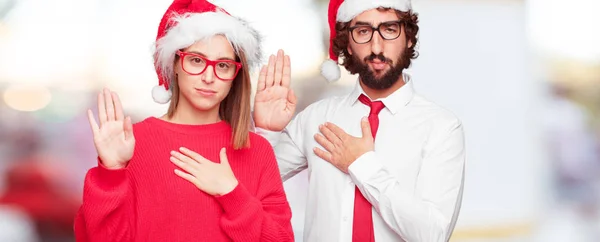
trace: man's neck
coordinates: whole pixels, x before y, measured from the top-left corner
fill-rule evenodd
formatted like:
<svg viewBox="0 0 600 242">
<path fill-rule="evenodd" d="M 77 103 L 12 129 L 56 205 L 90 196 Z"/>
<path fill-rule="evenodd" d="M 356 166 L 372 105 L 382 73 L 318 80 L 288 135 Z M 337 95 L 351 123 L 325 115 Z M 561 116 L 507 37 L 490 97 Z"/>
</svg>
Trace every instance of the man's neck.
<svg viewBox="0 0 600 242">
<path fill-rule="evenodd" d="M 404 78 L 403 80 L 403 75 L 400 75 L 400 76 L 397 82 L 396 82 L 390 87 L 386 89 L 380 89 L 380 90 L 367 87 L 362 81 L 362 80 L 359 82 L 363 90 L 367 95 L 370 99 L 374 100 L 387 97 L 402 87 L 406 84 Z"/>
</svg>

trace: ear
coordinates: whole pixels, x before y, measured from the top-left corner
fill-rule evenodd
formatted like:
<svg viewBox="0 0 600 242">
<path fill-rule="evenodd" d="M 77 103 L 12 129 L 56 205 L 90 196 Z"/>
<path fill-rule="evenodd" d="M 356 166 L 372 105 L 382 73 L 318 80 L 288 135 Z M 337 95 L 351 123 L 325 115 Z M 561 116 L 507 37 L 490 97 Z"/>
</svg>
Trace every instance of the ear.
<svg viewBox="0 0 600 242">
<path fill-rule="evenodd" d="M 404 35 L 406 40 L 407 40 L 407 48 L 412 48 L 414 44 L 410 38 L 409 39 L 406 33 L 405 28 L 401 28 L 403 29 L 401 30 L 403 35 Z"/>
<path fill-rule="evenodd" d="M 351 56 L 353 54 L 352 51 L 351 47 L 350 49 L 350 44 L 348 44 L 347 49 L 348 52 Z"/>
<path fill-rule="evenodd" d="M 178 84 L 179 79 L 178 76 L 178 70 L 177 66 L 174 66 L 173 71 L 173 78 L 172 82 L 174 82 L 169 85 L 174 85 Z"/>
<path fill-rule="evenodd" d="M 180 61 L 178 61 L 179 59 L 179 57 L 176 57 L 173 64 L 173 73 L 176 77 L 178 74 L 178 70 L 180 69 L 179 67 Z"/>
</svg>

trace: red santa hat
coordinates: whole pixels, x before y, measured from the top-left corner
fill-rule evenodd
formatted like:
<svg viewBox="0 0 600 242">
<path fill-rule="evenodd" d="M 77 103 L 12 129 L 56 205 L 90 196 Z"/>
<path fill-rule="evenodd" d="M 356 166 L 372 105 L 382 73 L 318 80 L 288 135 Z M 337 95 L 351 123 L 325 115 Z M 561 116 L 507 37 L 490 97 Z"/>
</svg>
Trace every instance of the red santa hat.
<svg viewBox="0 0 600 242">
<path fill-rule="evenodd" d="M 224 35 L 231 43 L 236 53 L 243 51 L 246 57 L 249 68 L 257 68 L 260 64 L 260 60 L 262 55 L 260 46 L 261 38 L 256 30 L 250 27 L 247 22 L 238 18 L 232 16 L 221 8 L 205 0 L 174 0 L 163 16 L 158 29 L 154 54 L 154 63 L 159 83 L 152 90 L 152 96 L 155 102 L 163 104 L 169 102 L 172 94 L 170 87 L 175 80 L 173 68 L 176 51 L 187 47 L 200 40 L 219 34 Z"/>
<path fill-rule="evenodd" d="M 354 18 L 365 11 L 382 7 L 395 9 L 401 11 L 407 11 L 412 9 L 410 0 L 330 0 L 328 12 L 328 22 L 330 29 L 329 59 L 324 62 L 321 67 L 321 74 L 327 81 L 332 82 L 337 81 L 340 77 L 340 68 L 338 65 L 338 56 L 333 51 L 333 40 L 336 35 L 335 27 L 338 22 L 342 23 L 351 21 Z"/>
</svg>

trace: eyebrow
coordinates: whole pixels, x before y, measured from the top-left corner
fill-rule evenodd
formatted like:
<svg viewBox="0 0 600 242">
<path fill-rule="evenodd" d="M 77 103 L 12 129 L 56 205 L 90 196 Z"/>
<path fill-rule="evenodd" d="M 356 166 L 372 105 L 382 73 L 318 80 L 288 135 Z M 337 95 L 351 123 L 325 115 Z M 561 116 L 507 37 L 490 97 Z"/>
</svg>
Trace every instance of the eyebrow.
<svg viewBox="0 0 600 242">
<path fill-rule="evenodd" d="M 371 26 L 371 24 L 367 22 L 362 21 L 358 21 L 354 24 L 357 25 L 367 25 Z"/>
<path fill-rule="evenodd" d="M 357 21 L 354 26 L 360 25 L 361 26 L 372 26 L 371 23 L 366 22 L 362 21 Z M 401 20 L 392 20 L 388 21 L 381 22 L 377 25 L 379 25 L 387 23 L 392 23 L 400 21 Z"/>
<path fill-rule="evenodd" d="M 202 56 L 203 57 L 207 58 L 205 54 L 201 52 L 191 50 L 186 52 L 191 53 Z M 235 61 L 235 59 L 227 57 L 221 57 L 216 60 L 224 60 Z"/>
</svg>

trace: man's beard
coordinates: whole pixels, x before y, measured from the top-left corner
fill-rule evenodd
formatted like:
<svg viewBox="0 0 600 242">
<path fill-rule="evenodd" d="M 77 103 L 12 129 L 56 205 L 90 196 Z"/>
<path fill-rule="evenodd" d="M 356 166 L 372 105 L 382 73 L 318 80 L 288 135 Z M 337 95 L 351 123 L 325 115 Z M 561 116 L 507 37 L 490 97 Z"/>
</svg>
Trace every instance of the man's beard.
<svg viewBox="0 0 600 242">
<path fill-rule="evenodd" d="M 387 58 L 381 53 L 377 55 L 372 53 L 361 61 L 357 56 L 353 55 L 353 63 L 357 64 L 356 72 L 359 76 L 363 84 L 372 89 L 377 90 L 383 90 L 389 88 L 397 82 L 404 69 L 404 64 L 402 60 L 402 55 L 395 62 Z M 380 61 L 390 65 L 390 69 L 386 71 L 384 75 L 379 77 L 376 77 L 374 72 L 369 67 L 367 63 L 376 59 L 379 59 Z"/>
</svg>

